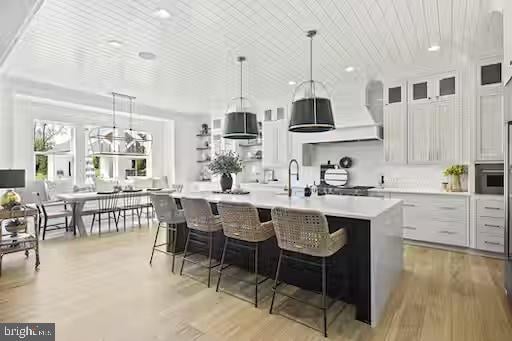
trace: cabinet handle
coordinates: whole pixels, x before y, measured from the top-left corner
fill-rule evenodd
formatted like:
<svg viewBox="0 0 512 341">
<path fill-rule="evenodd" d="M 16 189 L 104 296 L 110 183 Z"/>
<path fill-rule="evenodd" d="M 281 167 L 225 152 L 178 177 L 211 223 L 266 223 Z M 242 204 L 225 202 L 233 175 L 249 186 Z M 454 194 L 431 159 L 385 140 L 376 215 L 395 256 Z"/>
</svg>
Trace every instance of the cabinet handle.
<svg viewBox="0 0 512 341">
<path fill-rule="evenodd" d="M 439 207 L 440 209 L 449 210 L 456 210 L 456 208 L 454 207 Z"/>
<path fill-rule="evenodd" d="M 414 207 L 417 205 L 413 204 L 403 203 L 403 206 L 410 207 Z"/>
<path fill-rule="evenodd" d="M 417 228 L 416 227 L 408 226 L 403 226 L 404 229 L 413 230 L 417 230 Z"/>
<path fill-rule="evenodd" d="M 449 235 L 453 235 L 457 233 L 456 232 L 444 230 L 438 232 L 440 233 Z"/>
<path fill-rule="evenodd" d="M 485 224 L 483 225 L 487 227 L 500 228 L 500 229 L 503 228 L 502 226 L 490 224 Z"/>
<path fill-rule="evenodd" d="M 484 207 L 485 209 L 498 210 L 503 210 L 501 208 L 497 207 L 486 207 L 488 206 Z"/>
<path fill-rule="evenodd" d="M 484 241 L 485 244 L 498 246 L 502 246 L 504 245 L 498 242 Z"/>
</svg>

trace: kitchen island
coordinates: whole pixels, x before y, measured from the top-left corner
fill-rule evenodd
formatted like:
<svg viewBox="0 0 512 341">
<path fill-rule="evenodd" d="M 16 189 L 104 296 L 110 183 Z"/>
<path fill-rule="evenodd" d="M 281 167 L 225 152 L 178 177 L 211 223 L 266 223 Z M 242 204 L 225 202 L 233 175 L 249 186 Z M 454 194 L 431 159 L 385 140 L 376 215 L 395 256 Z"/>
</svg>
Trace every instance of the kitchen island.
<svg viewBox="0 0 512 341">
<path fill-rule="evenodd" d="M 178 200 L 183 197 L 204 198 L 211 203 L 213 210 L 216 214 L 216 204 L 221 201 L 251 203 L 258 208 L 261 221 L 271 220 L 270 210 L 276 206 L 301 209 L 315 209 L 326 215 L 331 233 L 341 228 L 345 228 L 347 232 L 347 245 L 329 259 L 328 278 L 328 295 L 342 300 L 356 307 L 356 318 L 373 326 L 377 325 L 389 296 L 399 280 L 403 267 L 402 218 L 402 206 L 400 200 L 365 197 L 325 195 L 306 198 L 297 196 L 288 197 L 282 193 L 262 192 L 255 191 L 247 195 L 217 194 L 206 192 L 172 193 L 172 196 Z M 319 291 L 320 285 L 320 275 L 315 267 L 310 268 L 306 265 L 294 266 L 290 264 L 282 274 L 282 281 L 305 289 Z M 262 244 L 260 274 L 274 278 L 279 251 L 275 237 Z M 215 237 L 214 256 L 219 259 L 222 251 L 224 236 L 220 233 Z M 249 269 L 251 263 L 240 255 L 226 261 Z"/>
</svg>

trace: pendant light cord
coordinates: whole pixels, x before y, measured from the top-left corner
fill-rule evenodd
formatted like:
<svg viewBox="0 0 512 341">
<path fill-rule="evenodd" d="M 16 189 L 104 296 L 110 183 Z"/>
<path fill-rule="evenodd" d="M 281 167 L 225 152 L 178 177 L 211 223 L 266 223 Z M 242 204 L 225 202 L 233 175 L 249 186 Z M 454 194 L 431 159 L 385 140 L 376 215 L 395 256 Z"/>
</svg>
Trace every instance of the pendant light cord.
<svg viewBox="0 0 512 341">
<path fill-rule="evenodd" d="M 243 60 L 245 59 L 240 58 L 240 99 L 241 105 L 240 109 L 242 110 L 243 106 L 243 71 Z"/>
<path fill-rule="evenodd" d="M 116 117 L 115 119 L 116 111 L 116 100 L 115 102 L 116 94 L 114 93 L 112 93 L 112 99 L 113 115 L 113 128 L 116 128 Z"/>
<path fill-rule="evenodd" d="M 133 115 L 133 98 L 131 97 L 129 97 L 130 108 L 128 109 L 130 109 L 129 126 L 129 130 L 132 131 Z"/>
</svg>

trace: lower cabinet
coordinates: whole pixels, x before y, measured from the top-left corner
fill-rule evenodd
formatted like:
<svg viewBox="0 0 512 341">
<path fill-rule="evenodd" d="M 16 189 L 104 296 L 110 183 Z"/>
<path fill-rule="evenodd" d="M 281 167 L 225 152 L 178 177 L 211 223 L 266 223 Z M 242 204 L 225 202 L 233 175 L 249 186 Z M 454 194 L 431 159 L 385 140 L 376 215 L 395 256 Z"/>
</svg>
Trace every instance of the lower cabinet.
<svg viewBox="0 0 512 341">
<path fill-rule="evenodd" d="M 403 237 L 407 239 L 436 243 L 458 246 L 467 247 L 469 243 L 468 223 L 469 197 L 461 196 L 410 194 L 401 194 L 391 193 L 390 197 L 403 200 Z"/>
<path fill-rule="evenodd" d="M 503 200 L 476 199 L 476 248 L 481 250 L 499 253 L 504 253 L 504 204 Z"/>
</svg>

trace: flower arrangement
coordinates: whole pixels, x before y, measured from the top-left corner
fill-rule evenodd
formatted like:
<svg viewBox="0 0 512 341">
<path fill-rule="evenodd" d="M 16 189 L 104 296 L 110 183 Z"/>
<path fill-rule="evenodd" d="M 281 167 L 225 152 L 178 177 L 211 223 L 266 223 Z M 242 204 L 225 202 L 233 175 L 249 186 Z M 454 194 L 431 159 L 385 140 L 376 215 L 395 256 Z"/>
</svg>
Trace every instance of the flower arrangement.
<svg viewBox="0 0 512 341">
<path fill-rule="evenodd" d="M 461 176 L 467 172 L 466 166 L 464 165 L 452 165 L 447 168 L 443 171 L 444 176 L 449 176 L 450 180 L 449 191 L 456 192 L 460 192 L 462 189 L 460 178 Z"/>
<path fill-rule="evenodd" d="M 208 165 L 208 169 L 214 174 L 229 174 L 233 173 L 236 174 L 242 172 L 242 162 L 238 154 L 237 154 L 232 151 L 224 152 L 216 155 L 212 162 Z"/>
<path fill-rule="evenodd" d="M 450 166 L 444 170 L 443 174 L 446 176 L 448 176 L 453 175 L 458 176 L 462 175 L 466 173 L 466 166 L 464 165 L 452 165 Z"/>
</svg>

